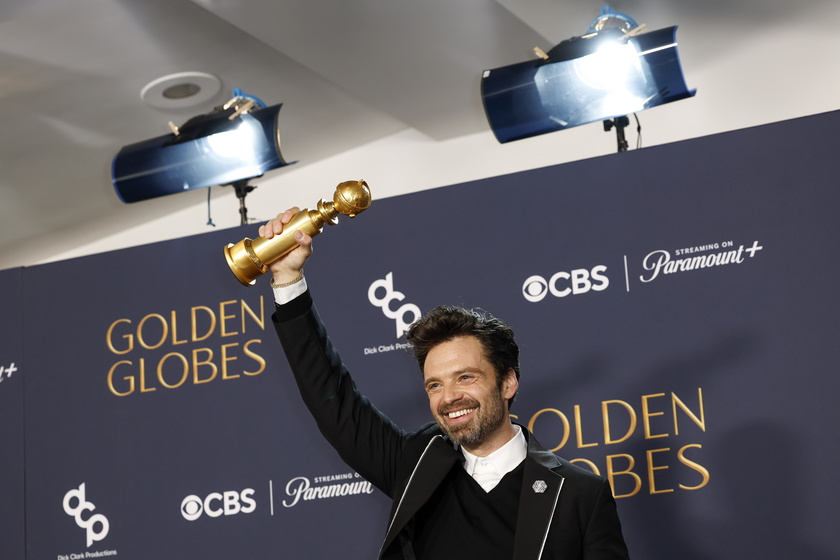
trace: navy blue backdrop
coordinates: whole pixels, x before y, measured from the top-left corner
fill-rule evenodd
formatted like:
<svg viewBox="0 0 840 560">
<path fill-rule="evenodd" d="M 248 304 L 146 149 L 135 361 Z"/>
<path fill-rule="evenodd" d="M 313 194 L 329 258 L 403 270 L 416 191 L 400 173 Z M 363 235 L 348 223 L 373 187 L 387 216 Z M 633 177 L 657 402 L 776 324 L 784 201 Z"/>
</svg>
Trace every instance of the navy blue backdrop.
<svg viewBox="0 0 840 560">
<path fill-rule="evenodd" d="M 23 340 L 21 288 L 22 269 L 0 271 L 0 497 L 0 525 L 2 532 L 0 539 L 0 558 L 23 558 L 25 544 L 24 511 L 24 444 L 23 421 L 23 376 L 24 372 L 22 344 Z"/>
<path fill-rule="evenodd" d="M 832 247 L 840 231 L 835 215 L 840 199 L 833 158 L 838 154 L 840 113 L 827 114 L 377 201 L 359 217 L 329 228 L 319 238 L 306 275 L 321 314 L 362 390 L 399 424 L 411 428 L 430 418 L 417 369 L 403 347 L 402 326 L 441 302 L 483 307 L 512 324 L 523 351 L 521 391 L 512 411 L 546 447 L 611 479 L 632 557 L 654 559 L 835 557 L 840 545 L 833 514 L 840 492 L 829 473 L 837 460 L 838 326 L 840 265 Z M 13 527 L 23 527 L 22 430 L 25 436 L 25 558 L 372 558 L 380 547 L 389 501 L 356 476 L 322 440 L 298 397 L 270 323 L 271 295 L 266 279 L 244 288 L 227 268 L 221 247 L 257 233 L 252 225 L 179 240 L 2 273 L 3 314 L 23 327 L 3 326 L 0 368 L 15 363 L 20 370 L 0 384 L 3 449 L 4 518 Z M 22 559 L 20 539 L 4 530 L 0 551 Z"/>
</svg>

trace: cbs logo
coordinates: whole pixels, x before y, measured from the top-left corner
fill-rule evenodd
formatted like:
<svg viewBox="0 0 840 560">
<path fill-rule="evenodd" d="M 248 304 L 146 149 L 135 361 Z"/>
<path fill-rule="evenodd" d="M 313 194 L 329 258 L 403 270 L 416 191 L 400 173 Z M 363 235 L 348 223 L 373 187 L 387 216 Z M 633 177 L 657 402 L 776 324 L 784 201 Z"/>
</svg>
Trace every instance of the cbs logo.
<svg viewBox="0 0 840 560">
<path fill-rule="evenodd" d="M 569 272 L 561 271 L 556 273 L 547 280 L 543 276 L 533 275 L 526 279 L 522 287 L 522 293 L 526 300 L 533 302 L 538 302 L 544 299 L 549 293 L 558 298 L 586 293 L 590 291 L 604 291 L 609 285 L 609 278 L 604 274 L 608 268 L 603 265 L 597 265 L 590 270 L 584 269 L 576 269 Z"/>
<path fill-rule="evenodd" d="M 194 521 L 204 514 L 210 517 L 230 516 L 240 513 L 252 513 L 256 507 L 256 503 L 253 497 L 255 490 L 248 488 L 240 492 L 228 491 L 221 493 L 215 492 L 210 494 L 203 499 L 195 495 L 188 496 L 183 499 L 181 505 L 181 513 L 184 518 L 190 521 Z"/>
</svg>

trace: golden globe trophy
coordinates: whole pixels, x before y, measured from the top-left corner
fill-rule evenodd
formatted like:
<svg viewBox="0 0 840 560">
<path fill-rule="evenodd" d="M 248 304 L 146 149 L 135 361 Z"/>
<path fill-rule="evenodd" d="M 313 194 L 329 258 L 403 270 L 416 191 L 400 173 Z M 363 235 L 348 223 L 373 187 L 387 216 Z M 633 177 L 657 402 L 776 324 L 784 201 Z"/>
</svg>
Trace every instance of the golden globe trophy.
<svg viewBox="0 0 840 560">
<path fill-rule="evenodd" d="M 229 267 L 240 282 L 248 287 L 254 285 L 256 278 L 267 272 L 269 265 L 297 247 L 293 235 L 295 231 L 301 231 L 313 237 L 321 232 L 324 224 L 334 225 L 338 224 L 338 215 L 343 214 L 352 218 L 369 207 L 371 203 L 371 194 L 366 181 L 344 181 L 337 186 L 332 201 L 319 200 L 316 210 L 302 209 L 284 228 L 282 233 L 270 239 L 260 237 L 255 240 L 247 238 L 235 244 L 228 244 L 224 250 Z"/>
</svg>

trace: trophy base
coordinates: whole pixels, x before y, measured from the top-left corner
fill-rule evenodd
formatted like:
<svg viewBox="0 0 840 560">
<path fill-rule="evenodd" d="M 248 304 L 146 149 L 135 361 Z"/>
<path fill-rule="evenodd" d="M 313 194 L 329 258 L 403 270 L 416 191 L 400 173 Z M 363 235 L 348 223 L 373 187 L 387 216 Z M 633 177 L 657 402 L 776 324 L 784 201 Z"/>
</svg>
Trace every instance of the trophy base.
<svg viewBox="0 0 840 560">
<path fill-rule="evenodd" d="M 247 253 L 236 246 L 242 244 L 242 241 L 238 244 L 229 243 L 224 249 L 225 257 L 230 269 L 239 281 L 246 286 L 251 286 L 255 285 L 257 277 L 265 271 L 256 268 L 256 274 L 249 275 L 240 265 L 244 253 L 247 258 Z M 246 268 L 254 268 L 254 264 L 248 258 Z"/>
</svg>

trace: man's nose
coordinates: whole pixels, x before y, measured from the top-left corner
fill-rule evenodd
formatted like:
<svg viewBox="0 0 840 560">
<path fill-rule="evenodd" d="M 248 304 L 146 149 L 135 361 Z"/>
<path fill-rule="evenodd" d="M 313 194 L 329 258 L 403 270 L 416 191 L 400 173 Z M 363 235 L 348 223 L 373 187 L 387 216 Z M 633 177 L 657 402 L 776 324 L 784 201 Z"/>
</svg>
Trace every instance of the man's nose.
<svg viewBox="0 0 840 560">
<path fill-rule="evenodd" d="M 463 391 L 455 385 L 444 385 L 443 398 L 446 403 L 453 403 L 459 401 L 463 396 Z"/>
</svg>

